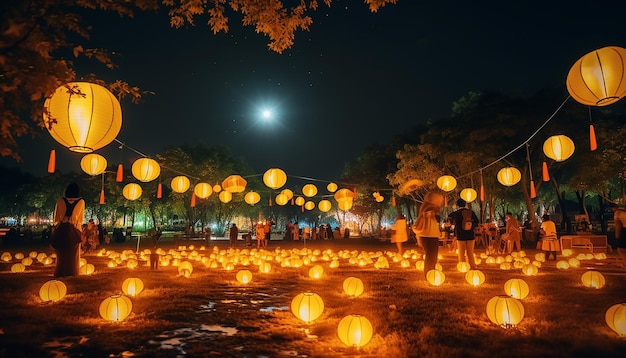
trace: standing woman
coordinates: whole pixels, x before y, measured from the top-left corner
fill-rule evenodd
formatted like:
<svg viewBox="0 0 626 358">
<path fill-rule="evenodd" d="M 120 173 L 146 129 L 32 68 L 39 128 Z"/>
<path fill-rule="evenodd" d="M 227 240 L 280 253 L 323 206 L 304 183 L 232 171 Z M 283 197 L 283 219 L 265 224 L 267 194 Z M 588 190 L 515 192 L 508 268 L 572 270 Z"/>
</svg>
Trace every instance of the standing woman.
<svg viewBox="0 0 626 358">
<path fill-rule="evenodd" d="M 57 256 L 56 267 L 54 277 L 74 276 L 79 274 L 80 249 L 82 224 L 84 220 L 84 214 L 85 202 L 80 196 L 80 191 L 79 186 L 75 183 L 71 183 L 66 188 L 64 197 L 58 199 L 55 207 L 54 216 L 54 226 L 57 231 L 56 236 L 53 232 L 51 239 L 51 245 L 55 248 Z M 69 223 L 69 225 L 59 225 L 64 223 Z"/>
<path fill-rule="evenodd" d="M 431 270 L 435 269 L 437 262 L 439 242 L 440 232 L 437 216 L 440 215 L 444 199 L 442 194 L 434 192 L 430 192 L 425 195 L 423 202 L 420 206 L 418 216 L 415 221 L 413 228 L 419 243 L 423 248 L 425 252 L 424 265 L 424 270 L 425 276 Z"/>
<path fill-rule="evenodd" d="M 407 222 L 405 217 L 403 214 L 399 213 L 395 223 L 391 228 L 392 231 L 391 236 L 391 242 L 396 244 L 398 250 L 398 254 L 401 255 L 403 254 L 402 245 L 404 242 L 408 241 Z"/>
</svg>

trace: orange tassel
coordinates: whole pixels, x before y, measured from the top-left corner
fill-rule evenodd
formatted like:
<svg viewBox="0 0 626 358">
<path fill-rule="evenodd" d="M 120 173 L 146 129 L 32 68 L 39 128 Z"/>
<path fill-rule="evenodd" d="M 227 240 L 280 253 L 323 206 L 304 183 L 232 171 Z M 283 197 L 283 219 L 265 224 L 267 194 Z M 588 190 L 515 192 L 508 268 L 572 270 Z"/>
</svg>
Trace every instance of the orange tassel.
<svg viewBox="0 0 626 358">
<path fill-rule="evenodd" d="M 355 198 L 356 200 L 357 194 L 357 189 L 358 188 L 354 187 L 353 192 L 353 198 Z"/>
<path fill-rule="evenodd" d="M 272 206 L 272 200 L 270 196 L 269 201 L 269 206 Z"/>
<path fill-rule="evenodd" d="M 118 166 L 117 172 L 116 175 L 116 182 L 122 182 L 123 180 L 123 165 L 120 163 Z"/>
<path fill-rule="evenodd" d="M 159 183 L 157 187 L 157 191 L 156 198 L 160 199 L 161 197 L 162 199 L 162 183 Z"/>
<path fill-rule="evenodd" d="M 392 196 L 392 206 L 396 207 L 394 206 L 396 206 L 396 201 L 395 196 Z"/>
<path fill-rule="evenodd" d="M 484 186 L 481 182 L 480 189 L 480 198 L 481 202 L 484 202 L 485 200 L 485 193 Z"/>
<path fill-rule="evenodd" d="M 48 173 L 53 173 L 55 172 L 56 160 L 56 153 L 54 149 L 52 149 L 50 153 L 48 165 Z"/>
<path fill-rule="evenodd" d="M 595 151 L 597 148 L 597 142 L 594 127 L 591 123 L 589 128 L 590 134 L 590 149 L 591 151 Z"/>
<path fill-rule="evenodd" d="M 530 182 L 530 198 L 532 199 L 536 198 L 536 191 L 535 187 L 534 182 L 532 179 Z"/>
<path fill-rule="evenodd" d="M 301 212 L 303 212 L 304 214 L 305 209 L 303 204 L 301 207 Z"/>
<path fill-rule="evenodd" d="M 101 189 L 100 195 L 99 204 L 104 204 L 105 202 L 105 193 L 104 189 Z"/>
<path fill-rule="evenodd" d="M 291 205 L 293 205 L 293 198 L 291 198 Z"/>
<path fill-rule="evenodd" d="M 195 193 L 192 193 L 190 206 L 193 207 L 197 206 L 196 205 L 196 197 Z"/>
<path fill-rule="evenodd" d="M 550 178 L 546 161 L 543 161 L 542 168 L 542 178 L 544 182 L 550 181 Z"/>
</svg>

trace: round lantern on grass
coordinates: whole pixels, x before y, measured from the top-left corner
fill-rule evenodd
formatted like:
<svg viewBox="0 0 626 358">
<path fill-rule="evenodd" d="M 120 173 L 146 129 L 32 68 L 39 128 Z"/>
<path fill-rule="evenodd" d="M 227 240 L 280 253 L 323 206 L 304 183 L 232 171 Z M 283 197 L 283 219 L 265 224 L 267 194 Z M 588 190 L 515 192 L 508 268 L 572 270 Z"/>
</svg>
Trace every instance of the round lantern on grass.
<svg viewBox="0 0 626 358">
<path fill-rule="evenodd" d="M 310 292 L 306 292 L 297 295 L 291 302 L 291 310 L 294 315 L 301 320 L 308 323 L 320 317 L 323 312 L 324 308 L 324 304 L 322 298 L 318 294 Z"/>
<path fill-rule="evenodd" d="M 135 297 L 141 293 L 144 289 L 144 284 L 143 282 L 140 278 L 132 277 L 124 280 L 122 284 L 122 291 L 127 295 L 133 297 Z"/>
<path fill-rule="evenodd" d="M 611 306 L 606 312 L 605 317 L 606 322 L 610 328 L 621 336 L 626 336 L 626 303 L 622 303 Z"/>
<path fill-rule="evenodd" d="M 191 274 L 193 271 L 193 265 L 188 261 L 183 261 L 178 265 L 178 269 L 179 273 L 183 270 L 188 270 Z"/>
<path fill-rule="evenodd" d="M 3 252 L 1 256 L 0 255 L 0 260 L 2 260 L 4 262 L 8 262 L 12 260 L 13 256 L 8 252 Z"/>
<path fill-rule="evenodd" d="M 242 284 L 246 284 L 250 283 L 252 279 L 252 275 L 251 271 L 247 270 L 241 270 L 237 272 L 236 277 L 237 281 Z"/>
<path fill-rule="evenodd" d="M 320 265 L 315 265 L 309 269 L 309 277 L 314 279 L 318 279 L 322 277 L 324 272 L 324 270 L 322 266 Z"/>
<path fill-rule="evenodd" d="M 462 273 L 465 273 L 469 271 L 470 270 L 470 266 L 468 262 L 462 261 L 460 262 L 458 262 L 456 266 L 458 271 Z"/>
<path fill-rule="evenodd" d="M 367 344 L 371 340 L 373 333 L 373 328 L 369 320 L 363 316 L 352 314 L 341 319 L 338 325 L 337 332 L 340 339 L 343 343 L 350 347 L 354 347 L 359 348 Z"/>
<path fill-rule="evenodd" d="M 565 270 L 569 269 L 570 265 L 569 265 L 568 261 L 563 260 L 559 260 L 556 264 L 556 266 L 558 269 Z"/>
<path fill-rule="evenodd" d="M 95 271 L 95 266 L 92 264 L 87 263 L 87 264 L 81 266 L 79 270 L 79 273 L 82 275 L 92 275 Z"/>
<path fill-rule="evenodd" d="M 109 297 L 102 301 L 99 308 L 99 312 L 102 318 L 114 322 L 118 322 L 122 321 L 127 318 L 130 314 L 132 310 L 132 304 L 131 300 L 127 296 L 121 295 L 114 295 Z"/>
<path fill-rule="evenodd" d="M 160 165 L 154 160 L 150 158 L 145 157 L 137 159 L 132 165 L 131 170 L 134 177 L 138 180 L 142 182 L 149 182 L 157 178 L 160 174 Z"/>
<path fill-rule="evenodd" d="M 117 137 L 122 125 L 122 114 L 119 102 L 115 96 L 107 89 L 99 85 L 86 82 L 71 82 L 56 89 L 52 96 L 45 100 L 43 117 L 46 127 L 53 138 L 71 151 L 82 153 L 90 153 L 109 144 Z"/>
<path fill-rule="evenodd" d="M 599 289 L 605 286 L 605 279 L 603 275 L 599 272 L 594 270 L 590 270 L 582 274 L 581 278 L 582 284 L 586 287 Z"/>
<path fill-rule="evenodd" d="M 486 309 L 487 314 L 490 321 L 504 328 L 511 328 L 518 324 L 523 319 L 525 314 L 523 304 L 518 300 L 509 296 L 501 295 L 492 298 L 488 301 Z"/>
<path fill-rule="evenodd" d="M 588 53 L 575 62 L 568 74 L 566 82 L 568 91 L 574 100 L 582 104 L 590 106 L 605 106 L 616 102 L 626 94 L 626 49 L 620 47 L 611 46 L 598 49 Z"/>
<path fill-rule="evenodd" d="M 56 280 L 50 280 L 43 284 L 39 292 L 40 298 L 45 302 L 51 301 L 53 302 L 57 301 L 61 299 L 66 295 L 67 291 L 67 287 L 63 282 Z"/>
<path fill-rule="evenodd" d="M 364 291 L 364 286 L 362 280 L 356 277 L 347 277 L 343 282 L 343 289 L 346 294 L 352 297 L 357 297 L 361 295 Z"/>
<path fill-rule="evenodd" d="M 260 264 L 259 265 L 259 272 L 266 273 L 270 273 L 272 268 L 271 264 L 268 262 L 264 262 Z"/>
<path fill-rule="evenodd" d="M 107 161 L 102 155 L 91 153 L 84 156 L 81 160 L 80 165 L 82 170 L 86 173 L 93 176 L 101 174 L 106 170 L 107 166 Z"/>
<path fill-rule="evenodd" d="M 538 267 L 535 265 L 531 263 L 527 264 L 524 264 L 521 269 L 523 274 L 527 276 L 533 276 L 537 274 L 538 272 Z"/>
<path fill-rule="evenodd" d="M 524 280 L 515 278 L 507 280 L 504 285 L 504 290 L 507 295 L 516 299 L 523 299 L 527 297 L 529 293 L 529 286 Z"/>
<path fill-rule="evenodd" d="M 25 266 L 24 264 L 20 262 L 21 263 L 16 263 L 11 266 L 11 272 L 16 273 L 23 273 L 25 270 Z"/>
<path fill-rule="evenodd" d="M 485 279 L 485 276 L 483 272 L 479 270 L 470 270 L 465 274 L 465 278 L 467 282 L 475 287 L 479 286 L 484 283 Z"/>
<path fill-rule="evenodd" d="M 426 278 L 429 283 L 434 286 L 439 286 L 443 284 L 445 280 L 445 275 L 442 271 L 434 269 L 427 272 Z"/>
<path fill-rule="evenodd" d="M 278 189 L 285 185 L 287 180 L 287 176 L 285 172 L 281 169 L 277 168 L 270 168 L 264 173 L 263 177 L 263 181 L 266 186 L 272 189 Z"/>
</svg>

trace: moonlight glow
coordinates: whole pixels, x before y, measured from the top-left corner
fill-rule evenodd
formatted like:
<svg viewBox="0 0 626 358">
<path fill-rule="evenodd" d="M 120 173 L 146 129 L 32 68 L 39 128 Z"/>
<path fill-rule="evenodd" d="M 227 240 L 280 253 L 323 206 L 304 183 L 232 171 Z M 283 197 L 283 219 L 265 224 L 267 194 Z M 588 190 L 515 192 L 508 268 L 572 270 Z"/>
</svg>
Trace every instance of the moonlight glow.
<svg viewBox="0 0 626 358">
<path fill-rule="evenodd" d="M 263 119 L 268 120 L 272 118 L 273 116 L 272 111 L 268 109 L 264 109 L 261 114 Z"/>
</svg>

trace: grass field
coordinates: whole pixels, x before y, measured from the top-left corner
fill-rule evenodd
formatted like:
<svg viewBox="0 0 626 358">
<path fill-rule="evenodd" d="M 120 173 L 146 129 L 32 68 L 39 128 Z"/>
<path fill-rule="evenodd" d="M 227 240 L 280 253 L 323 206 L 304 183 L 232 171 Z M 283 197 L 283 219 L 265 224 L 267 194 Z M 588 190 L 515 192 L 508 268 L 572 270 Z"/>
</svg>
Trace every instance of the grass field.
<svg viewBox="0 0 626 358">
<path fill-rule="evenodd" d="M 201 357 L 511 357 L 624 357 L 626 339 L 610 329 L 605 320 L 605 312 L 613 305 L 626 302 L 626 272 L 614 253 L 604 259 L 581 260 L 579 267 L 558 270 L 554 261 L 542 262 L 536 276 L 525 276 L 520 268 L 502 269 L 500 264 L 487 264 L 484 254 L 479 267 L 486 279 L 482 286 L 472 287 L 456 267 L 456 256 L 446 248 L 440 248 L 442 270 L 446 276 L 444 284 L 437 287 L 428 283 L 416 266 L 422 253 L 414 244 L 406 247 L 405 257 L 397 257 L 391 244 L 369 238 L 329 241 L 297 242 L 272 241 L 267 251 L 242 246 L 230 251 L 225 241 L 216 241 L 209 247 L 175 247 L 173 242 L 160 242 L 161 268 L 150 270 L 143 247 L 137 255 L 135 243 L 104 245 L 101 252 L 84 256 L 87 263 L 95 266 L 94 274 L 59 279 L 67 286 L 67 296 L 56 302 L 43 302 L 39 295 L 40 286 L 53 278 L 54 264 L 45 265 L 36 259 L 21 273 L 10 272 L 13 265 L 32 252 L 52 255 L 51 249 L 34 244 L 1 249 L 11 255 L 10 261 L 0 261 L 0 354 L 4 357 L 171 357 L 178 356 Z M 511 278 L 521 278 L 529 285 L 529 295 L 521 300 L 526 315 L 517 326 L 505 329 L 491 322 L 486 313 L 487 302 L 495 296 L 504 295 L 504 283 Z M 109 296 L 122 293 L 122 282 L 129 277 L 141 278 L 146 289 L 131 299 L 133 312 L 122 322 L 108 322 L 99 313 L 100 303 Z M 361 348 L 349 347 L 338 338 L 337 327 L 341 319 L 350 314 L 361 314 L 371 322 L 373 333 L 371 340 Z M 301 292 L 314 292 L 323 299 L 324 309 L 320 317 L 308 324 L 296 318 L 290 308 L 292 300 Z M 606 285 L 599 289 L 584 287 L 580 276 L 591 269 L 604 274 Z M 343 280 L 355 276 L 364 282 L 364 294 L 352 299 L 343 291 Z M 175 261 L 188 261 L 194 266 L 189 278 L 180 273 Z M 235 279 L 241 269 L 252 271 L 252 281 L 244 286 Z M 309 278 L 309 269 L 320 264 L 325 271 L 320 279 Z M 272 270 L 268 273 L 259 272 L 259 262 L 271 262 Z M 536 250 L 527 249 L 524 256 L 534 262 Z M 376 268 L 375 263 L 383 261 L 387 260 L 389 268 Z M 127 268 L 132 259 L 139 265 L 133 269 Z M 116 256 L 118 267 L 107 267 Z M 339 267 L 330 268 L 334 260 Z M 163 266 L 169 256 L 169 266 Z"/>
</svg>

